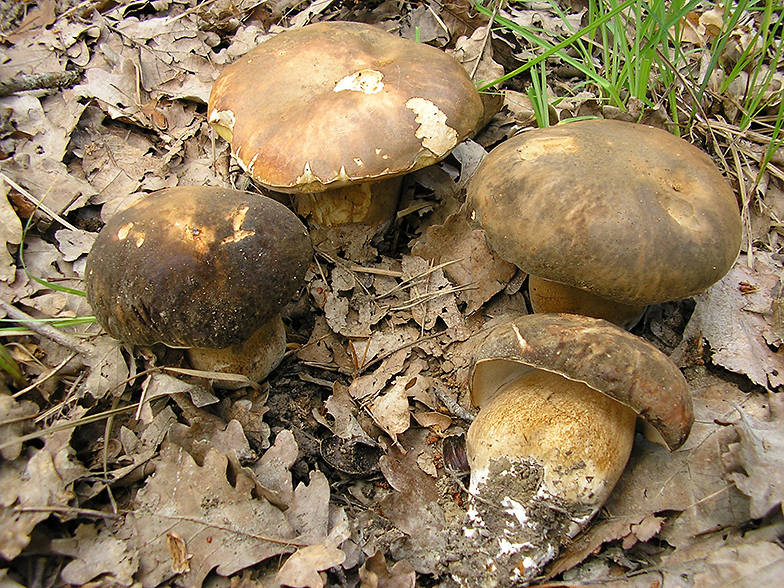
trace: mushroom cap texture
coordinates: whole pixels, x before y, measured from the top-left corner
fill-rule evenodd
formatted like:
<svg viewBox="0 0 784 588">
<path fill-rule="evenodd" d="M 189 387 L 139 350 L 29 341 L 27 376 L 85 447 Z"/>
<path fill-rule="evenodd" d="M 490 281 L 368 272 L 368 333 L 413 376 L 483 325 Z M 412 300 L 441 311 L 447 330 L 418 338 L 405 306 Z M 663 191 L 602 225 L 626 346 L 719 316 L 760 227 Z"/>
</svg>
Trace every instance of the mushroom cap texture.
<svg viewBox="0 0 784 588">
<path fill-rule="evenodd" d="M 467 197 L 473 216 L 485 230 L 491 246 L 501 257 L 533 275 L 572 286 L 630 305 L 646 305 L 689 297 L 705 290 L 727 273 L 737 257 L 741 245 L 742 224 L 734 192 L 708 156 L 699 149 L 661 129 L 613 120 L 586 120 L 523 133 L 499 145 L 485 159 L 470 182 Z"/>
<path fill-rule="evenodd" d="M 472 402 L 480 408 L 503 386 L 527 371 L 534 369 L 552 372 L 574 381 L 581 382 L 629 407 L 655 429 L 670 450 L 680 447 L 688 436 L 694 419 L 692 401 L 688 385 L 680 371 L 664 354 L 649 343 L 604 320 L 568 314 L 532 314 L 501 324 L 490 332 L 476 352 L 470 378 Z"/>
<path fill-rule="evenodd" d="M 211 124 L 231 143 L 233 154 L 250 175 L 262 185 L 283 192 L 314 192 L 411 172 L 442 159 L 479 124 L 484 110 L 478 93 L 462 65 L 441 50 L 392 35 L 370 25 L 348 22 L 323 22 L 277 34 L 224 69 L 212 88 L 208 109 Z"/>
<path fill-rule="evenodd" d="M 133 344 L 148 345 L 160 342 L 172 347 L 224 348 L 246 340 L 262 325 L 280 312 L 301 285 L 312 255 L 312 245 L 303 223 L 285 206 L 267 197 L 235 190 L 200 186 L 180 186 L 151 193 L 110 219 L 97 238 L 87 258 L 85 276 L 87 297 L 98 321 L 111 336 Z"/>
</svg>

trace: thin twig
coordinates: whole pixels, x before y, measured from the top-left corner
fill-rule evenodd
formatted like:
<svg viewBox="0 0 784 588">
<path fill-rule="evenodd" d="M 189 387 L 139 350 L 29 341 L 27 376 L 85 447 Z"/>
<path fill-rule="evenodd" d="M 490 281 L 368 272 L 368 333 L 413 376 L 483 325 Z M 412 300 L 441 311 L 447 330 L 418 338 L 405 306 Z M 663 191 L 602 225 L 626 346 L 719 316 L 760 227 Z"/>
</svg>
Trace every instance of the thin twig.
<svg viewBox="0 0 784 588">
<path fill-rule="evenodd" d="M 45 373 L 39 376 L 37 380 L 26 387 L 13 394 L 11 398 L 17 398 L 36 388 L 54 376 L 69 362 L 79 354 L 74 351 L 69 355 L 56 366 Z"/>
<path fill-rule="evenodd" d="M 0 178 L 4 181 L 37 207 L 53 219 L 72 231 L 78 231 L 79 229 L 67 221 L 42 202 L 36 198 L 28 191 L 11 179 L 0 170 Z"/>
<path fill-rule="evenodd" d="M 16 512 L 45 512 L 71 514 L 116 520 L 121 520 L 121 516 L 93 509 L 65 506 L 35 506 L 33 507 L 16 507 L 12 510 Z"/>
<path fill-rule="evenodd" d="M 456 286 L 439 290 L 426 292 L 411 299 L 406 303 L 402 305 L 391 307 L 390 310 L 395 311 L 404 310 L 412 307 L 438 298 L 444 295 L 452 294 L 477 288 L 476 283 L 470 283 L 462 286 Z"/>
<path fill-rule="evenodd" d="M 471 80 L 473 81 L 489 44 L 491 38 L 493 25 L 501 7 L 503 0 L 496 0 L 491 17 L 490 18 L 487 26 L 487 30 L 483 40 L 481 49 L 478 55 L 475 63 L 470 74 Z"/>
<path fill-rule="evenodd" d="M 436 396 L 451 414 L 469 423 L 473 422 L 475 416 L 466 409 L 464 408 L 443 389 L 435 385 L 433 389 Z"/>
<path fill-rule="evenodd" d="M 440 332 L 435 332 L 407 343 L 378 356 L 366 364 L 358 368 L 356 376 L 359 376 L 372 366 L 376 365 L 399 351 L 409 348 L 428 340 L 433 339 L 443 334 Z"/>
<path fill-rule="evenodd" d="M 31 316 L 0 299 L 0 308 L 6 313 L 8 317 L 30 329 L 37 334 L 53 341 L 81 355 L 87 355 L 94 352 L 95 348 L 91 343 L 81 340 L 77 337 L 64 332 L 48 324 L 37 321 Z"/>
<path fill-rule="evenodd" d="M 130 405 L 113 410 L 111 410 L 80 418 L 75 421 L 51 426 L 44 430 L 37 431 L 18 437 L 13 438 L 9 441 L 0 444 L 0 451 L 6 448 L 17 444 L 44 437 L 57 432 L 75 428 L 84 425 L 96 422 L 115 414 L 123 413 L 136 409 L 138 402 Z"/>
</svg>

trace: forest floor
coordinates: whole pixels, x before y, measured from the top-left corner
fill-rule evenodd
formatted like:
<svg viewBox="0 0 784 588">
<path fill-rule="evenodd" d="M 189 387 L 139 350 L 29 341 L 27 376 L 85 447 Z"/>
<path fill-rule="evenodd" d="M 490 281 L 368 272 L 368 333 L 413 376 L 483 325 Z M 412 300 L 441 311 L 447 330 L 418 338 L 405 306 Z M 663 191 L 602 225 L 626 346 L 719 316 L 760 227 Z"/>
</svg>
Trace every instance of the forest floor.
<svg viewBox="0 0 784 588">
<path fill-rule="evenodd" d="M 488 18 L 465 0 L 410 2 L 191 0 L 0 1 L 0 82 L 45 72 L 63 88 L 13 91 L 0 98 L 0 284 L 2 307 L 0 397 L 0 586 L 38 588 L 58 586 L 314 587 L 449 586 L 469 498 L 455 458 L 473 416 L 467 385 L 474 349 L 486 330 L 510 316 L 527 314 L 526 275 L 492 254 L 481 231 L 467 224 L 463 206 L 466 184 L 487 151 L 536 123 L 529 73 L 515 77 L 494 89 L 496 113 L 484 128 L 440 163 L 407 176 L 396 222 L 381 240 L 320 241 L 301 293 L 284 310 L 290 352 L 262 385 L 222 391 L 220 382 L 191 371 L 182 349 L 128 347 L 101 332 L 81 291 L 86 255 L 106 219 L 150 191 L 181 185 L 209 185 L 257 191 L 207 123 L 207 102 L 213 82 L 226 65 L 278 32 L 325 20 L 361 21 L 453 53 L 480 82 L 511 72 L 536 51 L 517 34 L 487 27 Z M 689 382 L 697 418 L 687 443 L 673 454 L 637 435 L 630 462 L 607 504 L 587 530 L 561 551 L 535 585 L 649 588 L 779 585 L 784 571 L 784 400 L 784 307 L 782 303 L 783 149 L 774 150 L 763 173 L 764 127 L 781 107 L 781 78 L 756 126 L 740 129 L 732 93 L 707 95 L 701 117 L 683 136 L 713 157 L 737 194 L 745 223 L 742 254 L 725 278 L 695 299 L 652 306 L 633 331 L 672 357 Z M 547 64 L 550 122 L 586 115 L 668 126 L 666 109 L 611 105 L 575 71 L 552 59 Z M 514 3 L 500 8 L 499 15 L 556 37 L 564 26 L 550 3 Z M 695 59 L 699 59 L 710 6 L 690 12 Z M 579 27 L 586 6 L 574 1 L 563 9 Z M 739 22 L 737 39 L 758 27 L 755 12 Z"/>
</svg>

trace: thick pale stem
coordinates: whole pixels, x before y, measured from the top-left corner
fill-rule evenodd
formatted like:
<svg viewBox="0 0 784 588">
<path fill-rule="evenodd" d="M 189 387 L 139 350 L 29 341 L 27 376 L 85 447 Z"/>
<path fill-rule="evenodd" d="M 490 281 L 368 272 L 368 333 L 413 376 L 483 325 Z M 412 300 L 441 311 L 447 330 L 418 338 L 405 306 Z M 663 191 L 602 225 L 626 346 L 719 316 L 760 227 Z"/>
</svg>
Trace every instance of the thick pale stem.
<svg viewBox="0 0 784 588">
<path fill-rule="evenodd" d="M 402 181 L 402 175 L 393 178 L 334 189 L 323 192 L 299 194 L 295 196 L 296 212 L 302 216 L 308 218 L 309 223 L 326 228 L 355 223 L 377 228 L 385 227 L 395 219 Z"/>
<path fill-rule="evenodd" d="M 531 275 L 529 279 L 529 292 L 532 308 L 537 313 L 566 313 L 605 319 L 623 328 L 629 329 L 638 322 L 645 310 L 646 306 L 634 306 L 621 303 L 593 294 L 584 290 Z"/>
<path fill-rule="evenodd" d="M 581 530 L 604 503 L 625 467 L 633 441 L 636 415 L 633 410 L 579 382 L 574 382 L 552 373 L 532 370 L 509 384 L 483 406 L 467 434 L 467 449 L 471 472 L 471 522 L 465 533 L 477 538 L 477 549 L 471 557 L 476 560 L 470 568 L 490 569 L 498 582 L 487 584 L 487 578 L 462 578 L 461 583 L 467 586 L 508 585 L 512 582 L 525 582 L 535 578 L 564 542 Z"/>
<path fill-rule="evenodd" d="M 279 365 L 285 353 L 286 345 L 286 338 L 285 327 L 279 314 L 259 329 L 247 341 L 222 349 L 190 348 L 188 352 L 193 368 L 200 370 L 246 375 L 251 381 L 259 382 L 265 379 L 275 367 Z M 216 381 L 215 385 L 221 387 L 229 389 L 239 386 L 230 382 Z"/>
</svg>

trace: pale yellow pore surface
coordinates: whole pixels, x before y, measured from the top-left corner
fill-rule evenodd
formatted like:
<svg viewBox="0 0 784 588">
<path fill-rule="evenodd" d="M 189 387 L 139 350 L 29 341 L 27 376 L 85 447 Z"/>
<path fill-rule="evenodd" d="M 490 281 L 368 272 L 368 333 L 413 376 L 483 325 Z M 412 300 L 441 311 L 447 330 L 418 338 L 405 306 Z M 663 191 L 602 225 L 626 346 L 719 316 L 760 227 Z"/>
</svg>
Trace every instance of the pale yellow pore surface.
<svg viewBox="0 0 784 588">
<path fill-rule="evenodd" d="M 636 413 L 631 409 L 580 382 L 574 382 L 554 373 L 532 370 L 506 385 L 481 408 L 467 435 L 467 450 L 471 472 L 471 486 L 474 490 L 486 479 L 491 462 L 505 458 L 513 465 L 525 461 L 538 463 L 543 470 L 543 491 L 577 508 L 598 510 L 608 497 L 626 465 L 633 442 Z"/>
</svg>

